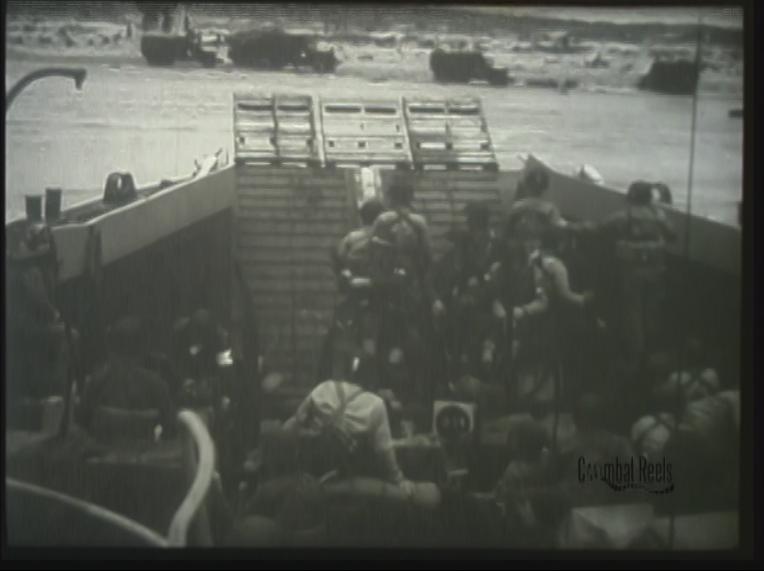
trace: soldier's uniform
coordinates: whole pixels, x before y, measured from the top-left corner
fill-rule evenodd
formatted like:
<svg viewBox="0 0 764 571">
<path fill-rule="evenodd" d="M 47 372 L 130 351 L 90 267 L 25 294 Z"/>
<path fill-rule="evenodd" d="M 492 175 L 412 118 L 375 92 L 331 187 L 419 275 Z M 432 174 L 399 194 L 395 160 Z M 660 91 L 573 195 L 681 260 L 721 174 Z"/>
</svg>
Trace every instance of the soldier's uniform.
<svg viewBox="0 0 764 571">
<path fill-rule="evenodd" d="M 382 355 L 389 355 L 392 366 L 387 380 L 399 389 L 410 390 L 416 388 L 411 386 L 410 379 L 400 378 L 413 376 L 421 383 L 417 389 L 424 389 L 426 385 L 424 366 L 422 358 L 426 326 L 431 322 L 428 309 L 435 298 L 431 272 L 432 260 L 427 224 L 423 217 L 410 211 L 409 207 L 400 207 L 383 213 L 375 221 L 372 231 L 372 253 L 371 274 L 379 301 L 380 329 L 380 351 Z M 406 374 L 391 372 L 404 370 L 395 361 L 394 353 L 402 351 Z M 400 377 L 391 382 L 393 376 Z"/>
<path fill-rule="evenodd" d="M 333 253 L 333 260 L 341 298 L 335 311 L 330 370 L 322 372 L 326 377 L 348 378 L 353 357 L 365 353 L 368 358 L 376 357 L 378 337 L 378 312 L 377 302 L 370 276 L 370 253 L 372 234 L 372 226 L 364 226 L 351 232 L 342 239 Z"/>
<path fill-rule="evenodd" d="M 666 243 L 674 238 L 674 232 L 663 211 L 651 204 L 637 205 L 630 204 L 622 211 L 615 214 L 605 221 L 602 228 L 614 247 L 614 255 L 620 279 L 620 291 L 617 321 L 620 331 L 620 336 L 628 358 L 632 366 L 640 363 L 651 348 L 651 342 L 657 338 L 661 331 L 660 324 L 661 305 L 665 295 L 666 257 Z"/>
<path fill-rule="evenodd" d="M 476 375 L 484 378 L 492 373 L 503 334 L 504 321 L 493 315 L 492 308 L 497 291 L 493 281 L 493 270 L 499 259 L 497 238 L 488 228 L 485 233 L 478 235 L 468 232 L 455 235 L 454 246 L 441 261 L 437 286 L 447 306 L 447 348 L 451 361 L 456 360 L 458 366 L 451 370 L 459 375 L 465 374 Z"/>
<path fill-rule="evenodd" d="M 545 198 L 530 196 L 517 201 L 513 204 L 508 217 L 508 228 L 511 235 L 519 239 L 534 239 L 541 240 L 548 231 L 564 225 L 564 221 L 556 205 Z"/>
<path fill-rule="evenodd" d="M 8 399 L 23 398 L 40 398 L 51 395 L 62 395 L 64 390 L 68 360 L 65 327 L 53 302 L 53 293 L 55 285 L 55 251 L 52 237 L 46 227 L 30 227 L 8 254 L 8 328 L 9 384 Z"/>
</svg>

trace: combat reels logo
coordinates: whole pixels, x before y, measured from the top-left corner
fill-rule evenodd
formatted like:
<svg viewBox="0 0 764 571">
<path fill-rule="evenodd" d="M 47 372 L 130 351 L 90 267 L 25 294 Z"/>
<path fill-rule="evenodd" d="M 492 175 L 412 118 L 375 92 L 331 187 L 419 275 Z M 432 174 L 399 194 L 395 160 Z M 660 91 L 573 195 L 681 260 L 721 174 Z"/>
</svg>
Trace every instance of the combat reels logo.
<svg viewBox="0 0 764 571">
<path fill-rule="evenodd" d="M 652 462 L 644 457 L 633 457 L 627 460 L 616 458 L 611 462 L 590 462 L 582 455 L 578 460 L 578 478 L 580 483 L 602 481 L 615 491 L 624 491 L 630 489 L 641 489 L 649 493 L 658 494 L 668 493 L 674 491 L 674 484 L 672 476 L 672 465 L 664 458 L 659 462 Z"/>
</svg>

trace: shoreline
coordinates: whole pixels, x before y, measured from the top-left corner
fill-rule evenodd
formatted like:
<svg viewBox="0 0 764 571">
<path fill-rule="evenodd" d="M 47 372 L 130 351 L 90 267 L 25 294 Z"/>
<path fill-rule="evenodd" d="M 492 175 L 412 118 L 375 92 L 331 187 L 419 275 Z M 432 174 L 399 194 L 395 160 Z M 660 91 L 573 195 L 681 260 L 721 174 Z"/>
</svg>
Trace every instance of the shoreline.
<svg viewBox="0 0 764 571">
<path fill-rule="evenodd" d="M 135 45 L 119 53 L 115 50 L 99 52 L 71 52 L 33 49 L 21 49 L 15 46 L 6 46 L 6 78 L 9 64 L 95 65 L 120 69 L 123 65 L 149 69 L 162 69 L 193 72 L 197 70 L 230 72 L 257 73 L 261 70 L 235 66 L 229 62 L 220 64 L 214 68 L 205 68 L 193 61 L 179 62 L 172 66 L 162 67 L 149 66 Z M 636 85 L 638 76 L 612 76 L 606 77 L 591 75 L 586 69 L 574 70 L 564 74 L 542 67 L 521 69 L 522 76 L 510 67 L 510 74 L 516 78 L 517 83 L 495 88 L 503 90 L 525 89 L 558 90 L 556 86 L 527 85 L 540 80 L 546 82 L 561 78 L 575 80 L 579 84 L 569 90 L 573 92 L 625 94 L 642 92 Z M 449 85 L 434 82 L 428 65 L 417 52 L 410 52 L 405 60 L 394 61 L 381 58 L 374 61 L 367 61 L 349 58 L 341 62 L 334 77 L 353 77 L 382 85 L 389 81 L 409 82 L 416 85 Z M 743 101 L 743 82 L 732 78 L 706 77 L 701 77 L 699 92 L 703 97 L 713 97 Z M 282 73 L 300 73 L 286 68 Z M 378 48 L 379 55 L 384 56 L 384 48 Z M 460 86 L 471 84 L 453 84 Z"/>
</svg>

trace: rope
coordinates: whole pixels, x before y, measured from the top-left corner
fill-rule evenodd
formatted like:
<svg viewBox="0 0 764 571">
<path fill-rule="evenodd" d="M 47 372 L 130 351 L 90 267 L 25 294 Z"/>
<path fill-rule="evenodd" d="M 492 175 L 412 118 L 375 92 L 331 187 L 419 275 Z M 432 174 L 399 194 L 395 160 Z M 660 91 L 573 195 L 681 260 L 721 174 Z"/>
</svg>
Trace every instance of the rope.
<svg viewBox="0 0 764 571">
<path fill-rule="evenodd" d="M 693 93 L 690 141 L 690 154 L 688 168 L 687 193 L 685 211 L 685 226 L 683 252 L 685 263 L 689 260 L 689 249 L 691 234 L 691 220 L 693 181 L 695 151 L 697 116 L 698 96 L 701 66 L 702 20 L 702 14 L 698 11 L 695 62 L 695 67 L 697 75 L 697 82 Z M 675 537 L 675 529 L 676 507 L 672 501 L 669 517 L 668 541 L 669 549 L 673 550 Z M 685 340 L 683 336 L 680 340 L 680 372 L 684 370 L 688 359 Z M 682 400 L 682 386 L 679 381 L 676 388 L 677 392 L 676 399 L 676 418 L 678 424 L 681 411 L 679 410 Z M 688 288 L 692 286 L 689 274 L 686 278 Z"/>
</svg>

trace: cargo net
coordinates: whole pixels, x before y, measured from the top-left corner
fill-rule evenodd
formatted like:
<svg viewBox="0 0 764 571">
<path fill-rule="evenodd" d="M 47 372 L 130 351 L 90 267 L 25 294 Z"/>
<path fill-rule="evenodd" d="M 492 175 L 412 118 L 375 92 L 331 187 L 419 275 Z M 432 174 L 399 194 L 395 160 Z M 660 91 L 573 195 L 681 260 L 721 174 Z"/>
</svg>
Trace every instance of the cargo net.
<svg viewBox="0 0 764 571">
<path fill-rule="evenodd" d="M 334 167 L 381 166 L 401 169 L 498 170 L 498 164 L 479 98 L 406 98 L 372 99 L 350 98 L 314 98 L 308 95 L 234 94 L 234 131 L 237 163 L 277 165 L 281 164 Z"/>
</svg>

